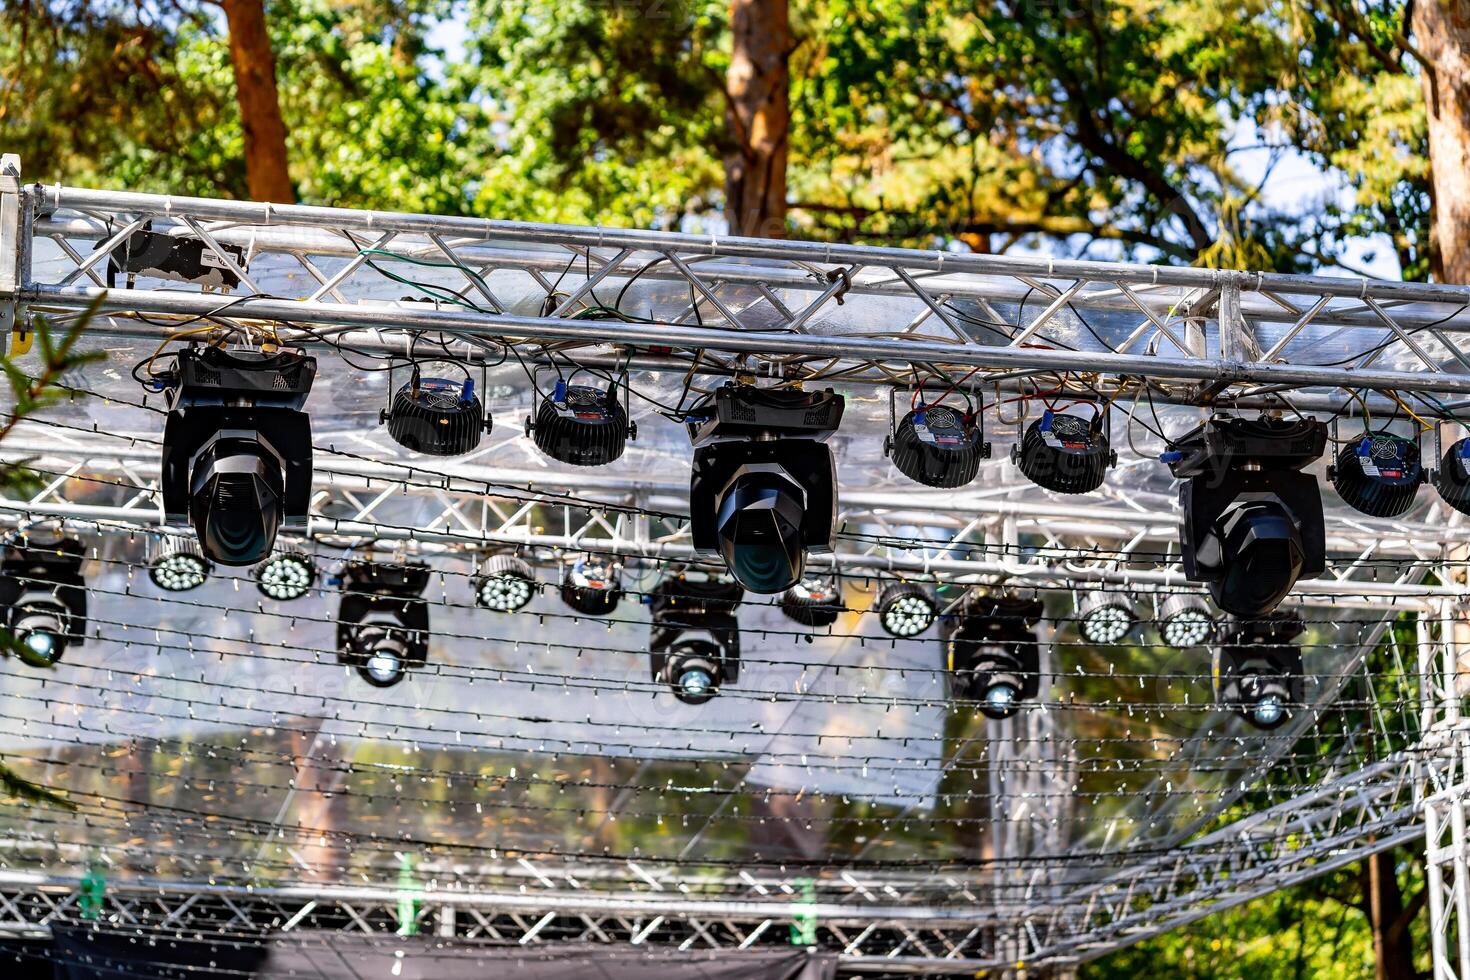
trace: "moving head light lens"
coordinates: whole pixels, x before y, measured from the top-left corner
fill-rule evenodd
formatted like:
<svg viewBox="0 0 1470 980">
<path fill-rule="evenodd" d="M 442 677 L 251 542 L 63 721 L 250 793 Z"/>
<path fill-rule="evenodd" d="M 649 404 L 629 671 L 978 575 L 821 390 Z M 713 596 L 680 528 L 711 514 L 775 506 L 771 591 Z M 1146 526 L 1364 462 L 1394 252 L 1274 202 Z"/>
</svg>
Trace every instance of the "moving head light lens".
<svg viewBox="0 0 1470 980">
<path fill-rule="evenodd" d="M 693 705 L 706 703 L 717 695 L 722 673 L 719 664 L 721 653 L 714 645 L 701 640 L 675 643 L 670 653 L 666 676 L 670 679 L 673 695 L 683 703 Z"/>
<path fill-rule="evenodd" d="M 1267 694 L 1257 701 L 1250 715 L 1250 719 L 1257 727 L 1268 729 L 1279 726 L 1286 717 L 1285 705 L 1277 694 Z"/>
<path fill-rule="evenodd" d="M 1208 583 L 1211 594 L 1220 609 L 1244 618 L 1263 615 L 1275 609 L 1297 583 L 1305 563 L 1305 551 L 1297 524 L 1281 503 L 1269 499 L 1241 500 L 1227 508 L 1217 523 L 1223 559 L 1219 578 Z"/>
<path fill-rule="evenodd" d="M 363 638 L 364 645 L 369 651 L 366 658 L 357 668 L 360 675 L 372 685 L 385 688 L 393 686 L 402 681 L 407 674 L 406 664 L 407 648 L 402 641 L 390 635 L 375 637 L 365 634 Z"/>
<path fill-rule="evenodd" d="M 748 467 L 736 475 L 719 499 L 716 518 L 719 551 L 733 577 L 748 590 L 760 594 L 779 593 L 799 583 L 805 568 L 806 554 L 802 533 L 806 494 L 801 486 L 778 470 L 762 467 Z"/>
<path fill-rule="evenodd" d="M 67 610 L 59 603 L 42 601 L 29 604 L 18 611 L 13 631 L 16 639 L 24 649 L 26 658 L 41 663 L 52 663 L 60 659 L 66 644 L 66 632 Z"/>
<path fill-rule="evenodd" d="M 212 560 L 227 566 L 252 565 L 264 559 L 270 552 L 283 517 L 284 483 L 280 461 L 268 458 L 268 452 L 258 441 L 247 439 L 220 439 L 196 463 L 193 473 L 189 506 L 191 523 L 195 526 L 203 553 Z"/>
<path fill-rule="evenodd" d="M 979 705 L 980 711 L 988 717 L 995 720 L 1002 720 L 1015 714 L 1019 706 L 1020 690 L 1013 684 L 1007 681 L 994 681 L 986 687 Z"/>
</svg>

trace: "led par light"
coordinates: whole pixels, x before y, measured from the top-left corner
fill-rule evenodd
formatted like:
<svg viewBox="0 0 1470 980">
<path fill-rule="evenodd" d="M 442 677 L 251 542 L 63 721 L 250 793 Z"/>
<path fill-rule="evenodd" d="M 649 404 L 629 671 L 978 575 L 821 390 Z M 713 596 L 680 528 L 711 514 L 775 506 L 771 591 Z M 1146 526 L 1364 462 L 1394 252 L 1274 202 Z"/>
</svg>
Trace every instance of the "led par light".
<svg viewBox="0 0 1470 980">
<path fill-rule="evenodd" d="M 282 550 L 276 552 L 253 571 L 258 590 L 268 598 L 279 601 L 290 601 L 307 596 L 316 580 L 317 570 L 310 556 L 302 552 Z"/>
<path fill-rule="evenodd" d="M 1365 435 L 1343 447 L 1326 473 L 1342 500 L 1358 511 L 1373 517 L 1396 517 L 1411 509 L 1420 485 L 1425 479 L 1419 444 L 1414 440 L 1383 431 Z"/>
<path fill-rule="evenodd" d="M 972 593 L 964 598 L 953 614 L 945 619 L 942 627 L 954 698 L 976 700 L 979 710 L 989 718 L 999 720 L 1014 716 L 1023 701 L 1035 699 L 1040 691 L 1039 648 L 1034 630 L 1044 611 L 1040 600 Z"/>
<path fill-rule="evenodd" d="M 399 444 L 410 451 L 437 456 L 458 456 L 477 448 L 483 434 L 491 432 L 492 422 L 474 388 L 474 380 L 468 377 L 458 381 L 439 377 L 421 377 L 415 364 L 411 378 L 394 392 L 390 408 L 380 414 L 380 423 L 387 423 L 389 435 Z"/>
<path fill-rule="evenodd" d="M 166 533 L 155 539 L 150 548 L 151 552 L 148 565 L 149 578 L 157 588 L 170 592 L 184 592 L 203 586 L 214 568 L 212 563 L 204 557 L 196 540 Z"/>
<path fill-rule="evenodd" d="M 534 596 L 539 586 L 534 573 L 529 564 L 513 555 L 497 554 L 490 557 L 472 583 L 476 603 L 484 608 L 500 612 L 515 612 L 527 605 Z"/>
<path fill-rule="evenodd" d="M 675 697 L 683 703 L 694 705 L 705 703 L 717 695 L 721 688 L 738 680 L 740 650 L 738 621 L 735 612 L 744 591 L 738 583 L 715 580 L 700 581 L 680 577 L 665 580 L 657 586 L 650 600 L 652 623 L 650 642 L 650 664 L 653 681 L 668 685 Z"/>
<path fill-rule="evenodd" d="M 84 643 L 87 621 L 87 595 L 81 571 L 83 548 L 79 541 L 63 538 L 43 544 L 27 537 L 15 536 L 5 545 L 0 564 L 0 608 L 6 629 L 19 646 L 22 659 L 38 665 L 50 664 L 60 659 L 69 643 Z"/>
<path fill-rule="evenodd" d="M 180 350 L 168 393 L 169 410 L 165 424 L 161 483 L 165 521 L 173 525 L 192 524 L 204 556 L 220 565 L 251 566 L 268 556 L 280 528 L 305 531 L 311 484 L 311 435 L 308 415 L 302 410 L 315 376 L 316 359 L 291 349 L 272 353 L 204 347 Z"/>
<path fill-rule="evenodd" d="M 528 416 L 525 429 L 541 451 L 556 460 L 576 466 L 599 466 L 615 461 L 623 455 L 627 439 L 636 438 L 636 425 L 630 424 L 625 406 L 618 401 L 615 389 L 604 391 L 593 386 L 571 385 L 559 380 L 550 395 L 542 398 L 533 422 Z"/>
<path fill-rule="evenodd" d="M 1087 642 L 1099 645 L 1112 645 L 1121 642 L 1131 631 L 1136 621 L 1131 605 L 1122 593 L 1097 590 L 1086 594 L 1077 604 L 1077 614 L 1081 634 Z"/>
<path fill-rule="evenodd" d="M 340 663 L 354 667 L 364 680 L 376 687 L 390 687 L 402 681 L 410 668 L 426 664 L 430 623 L 428 606 L 422 595 L 429 581 L 429 568 L 421 563 L 395 564 L 356 561 L 349 563 L 344 573 L 337 636 Z"/>
<path fill-rule="evenodd" d="M 616 607 L 622 595 L 621 586 L 621 565 L 610 557 L 587 555 L 579 559 L 567 568 L 560 590 L 563 602 L 574 610 L 585 615 L 602 616 L 610 614 Z"/>
<path fill-rule="evenodd" d="M 1434 475 L 1435 488 L 1446 504 L 1463 513 L 1470 515 L 1470 436 L 1456 441 L 1446 450 Z"/>
<path fill-rule="evenodd" d="M 808 627 L 827 627 L 835 623 L 845 608 L 841 590 L 836 579 L 808 577 L 803 579 L 782 593 L 779 603 L 783 613 L 793 621 Z"/>
<path fill-rule="evenodd" d="M 1101 486 L 1109 466 L 1116 464 L 1116 452 L 1112 450 L 1105 430 L 1106 418 L 1105 410 L 1095 406 L 1091 420 L 1074 415 L 1059 413 L 1048 409 L 1028 427 L 1020 441 L 1013 446 L 1012 459 L 1028 479 L 1046 489 L 1069 494 L 1089 493 Z"/>
<path fill-rule="evenodd" d="M 929 628 L 938 615 L 937 603 L 928 589 L 913 582 L 890 581 L 881 588 L 875 600 L 874 609 L 885 632 L 897 638 L 909 638 L 919 635 Z"/>
<path fill-rule="evenodd" d="M 1255 728 L 1266 730 L 1279 728 L 1290 720 L 1294 708 L 1303 702 L 1303 665 L 1300 651 L 1293 643 L 1306 629 L 1300 614 L 1279 612 L 1258 619 L 1228 623 L 1223 630 L 1214 673 L 1216 704 L 1223 709 L 1235 711 Z"/>
<path fill-rule="evenodd" d="M 1202 645 L 1209 640 L 1215 629 L 1215 621 L 1206 603 L 1199 596 L 1187 594 L 1173 594 L 1166 597 L 1158 606 L 1157 613 L 1158 627 L 1162 641 L 1171 648 L 1180 649 Z"/>
<path fill-rule="evenodd" d="M 890 416 L 891 432 L 884 444 L 884 451 L 903 474 L 918 483 L 937 488 L 956 488 L 970 483 L 977 475 L 981 461 L 990 457 L 990 444 L 984 440 L 983 418 L 966 399 L 965 409 L 939 404 L 929 406 L 921 402 L 893 426 L 893 392 L 890 388 Z"/>
<path fill-rule="evenodd" d="M 1218 608 L 1243 618 L 1258 617 L 1275 609 L 1301 578 L 1319 575 L 1325 568 L 1325 535 L 1321 495 L 1316 479 L 1302 469 L 1321 456 L 1326 446 L 1326 426 L 1314 418 L 1287 420 L 1263 415 L 1257 419 L 1216 416 L 1176 441 L 1162 457 L 1181 482 L 1180 497 L 1184 518 L 1181 548 L 1186 579 L 1205 583 Z"/>
<path fill-rule="evenodd" d="M 692 413 L 706 412 L 688 425 L 694 452 L 690 499 L 692 545 L 703 554 L 721 556 L 734 579 L 747 589 L 760 594 L 779 594 L 802 580 L 808 552 L 831 552 L 837 501 L 835 462 L 826 441 L 839 428 L 845 400 L 830 389 L 818 392 L 726 384 Z"/>
</svg>

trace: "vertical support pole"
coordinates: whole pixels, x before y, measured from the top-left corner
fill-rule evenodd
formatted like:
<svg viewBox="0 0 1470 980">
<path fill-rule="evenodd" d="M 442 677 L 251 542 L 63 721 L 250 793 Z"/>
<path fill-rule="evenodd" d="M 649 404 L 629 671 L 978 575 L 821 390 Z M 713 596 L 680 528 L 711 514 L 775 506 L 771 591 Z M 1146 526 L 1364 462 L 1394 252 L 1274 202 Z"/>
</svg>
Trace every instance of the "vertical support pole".
<svg viewBox="0 0 1470 980">
<path fill-rule="evenodd" d="M 1248 277 L 1243 273 L 1228 272 L 1222 274 L 1221 292 L 1217 305 L 1217 312 L 1221 359 L 1230 362 L 1244 362 L 1259 359 L 1260 351 L 1250 327 L 1244 316 L 1241 305 L 1242 286 Z"/>
<path fill-rule="evenodd" d="M 16 294 L 28 271 L 25 267 L 23 256 L 29 249 L 23 249 L 22 212 L 19 156 L 11 154 L 0 156 L 0 356 L 8 353 L 11 334 L 20 318 Z"/>
<path fill-rule="evenodd" d="M 1423 810 L 1433 978 L 1437 980 L 1470 980 L 1470 836 L 1467 832 L 1466 806 L 1470 798 L 1470 767 L 1470 733 L 1460 726 L 1461 712 L 1458 690 L 1458 632 L 1451 603 L 1443 600 L 1435 605 L 1438 621 L 1438 642 L 1429 623 L 1422 618 L 1418 625 L 1420 683 L 1429 695 L 1423 701 L 1424 738 L 1439 741 L 1434 747 L 1434 756 L 1425 759 Z"/>
</svg>

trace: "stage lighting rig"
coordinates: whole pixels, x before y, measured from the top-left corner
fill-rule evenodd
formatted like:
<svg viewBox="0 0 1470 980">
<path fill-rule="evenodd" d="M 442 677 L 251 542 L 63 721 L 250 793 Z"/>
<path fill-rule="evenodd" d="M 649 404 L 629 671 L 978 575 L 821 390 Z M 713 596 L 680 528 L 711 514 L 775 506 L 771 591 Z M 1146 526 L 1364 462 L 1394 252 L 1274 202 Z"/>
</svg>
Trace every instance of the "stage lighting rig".
<svg viewBox="0 0 1470 980">
<path fill-rule="evenodd" d="M 1136 620 L 1131 604 L 1123 593 L 1098 590 L 1085 594 L 1077 604 L 1077 616 L 1081 634 L 1088 643 L 1100 645 L 1113 645 L 1122 641 L 1132 630 Z"/>
<path fill-rule="evenodd" d="M 1205 583 L 1217 607 L 1242 618 L 1258 617 L 1275 609 L 1301 578 L 1316 576 L 1325 569 L 1325 534 L 1321 497 L 1316 478 L 1302 470 L 1322 455 L 1326 444 L 1326 425 L 1313 418 L 1287 420 L 1264 414 L 1258 418 L 1215 416 L 1170 445 L 1162 458 L 1181 482 L 1180 499 L 1184 517 L 1181 549 L 1186 578 Z"/>
<path fill-rule="evenodd" d="M 500 612 L 515 612 L 527 605 L 539 589 L 539 584 L 530 565 L 521 559 L 509 554 L 497 554 L 489 557 L 472 583 L 476 603 L 484 608 Z"/>
<path fill-rule="evenodd" d="M 1470 516 L 1470 436 L 1456 441 L 1444 452 L 1433 478 L 1436 490 L 1447 505 Z"/>
<path fill-rule="evenodd" d="M 362 561 L 348 563 L 343 576 L 337 638 L 340 662 L 355 668 L 362 678 L 376 687 L 390 687 L 402 681 L 410 668 L 427 663 L 430 621 L 428 606 L 422 595 L 428 583 L 430 571 L 423 563 L 392 564 Z"/>
<path fill-rule="evenodd" d="M 127 288 L 132 288 L 137 276 L 142 276 L 196 284 L 222 290 L 231 290 L 239 286 L 239 277 L 201 237 L 153 233 L 151 219 L 108 253 L 106 276 L 108 289 L 115 287 L 118 273 L 124 273 Z M 245 250 L 239 246 L 220 243 L 219 249 L 230 256 L 237 268 L 245 269 Z"/>
<path fill-rule="evenodd" d="M 990 457 L 991 445 L 984 440 L 983 417 L 967 394 L 960 392 L 964 407 L 919 402 L 895 424 L 894 391 L 890 388 L 889 401 L 890 435 L 885 439 L 884 451 L 903 474 L 918 483 L 937 488 L 954 488 L 966 485 L 976 477 L 981 461 Z"/>
<path fill-rule="evenodd" d="M 380 424 L 385 423 L 394 441 L 411 451 L 433 456 L 458 456 L 469 452 L 477 447 L 483 435 L 491 431 L 493 423 L 476 393 L 474 379 L 467 375 L 461 380 L 438 377 L 422 377 L 420 363 L 414 363 L 408 380 L 394 390 L 394 371 L 389 371 L 389 387 L 392 394 L 390 406 L 380 413 Z"/>
<path fill-rule="evenodd" d="M 627 439 L 636 439 L 637 426 L 629 421 L 626 405 L 619 402 L 615 387 L 606 391 L 592 386 L 572 385 L 559 379 L 552 392 L 541 400 L 534 421 L 527 417 L 526 430 L 540 450 L 557 461 L 579 466 L 600 466 L 614 461 L 623 456 Z"/>
<path fill-rule="evenodd" d="M 1258 619 L 1228 622 L 1223 629 L 1214 672 L 1216 704 L 1223 709 L 1235 711 L 1255 728 L 1266 730 L 1279 728 L 1290 720 L 1293 710 L 1303 702 L 1303 664 L 1300 651 L 1293 643 L 1306 629 L 1300 614 L 1293 612 L 1278 612 Z"/>
<path fill-rule="evenodd" d="M 1040 600 L 972 591 L 943 622 L 942 627 L 954 698 L 978 701 L 979 711 L 994 720 L 1009 718 L 1018 711 L 1022 701 L 1036 699 L 1040 688 L 1039 647 L 1034 630 L 1045 610 Z"/>
<path fill-rule="evenodd" d="M 912 638 L 926 631 L 938 616 L 938 604 L 930 590 L 916 583 L 904 581 L 890 581 L 880 589 L 874 603 L 874 610 L 884 631 L 897 638 Z"/>
<path fill-rule="evenodd" d="M 585 555 L 567 567 L 560 590 L 563 602 L 578 613 L 594 616 L 604 616 L 610 614 L 616 607 L 622 595 L 621 584 L 622 566 L 614 558 L 595 555 Z"/>
<path fill-rule="evenodd" d="M 782 593 L 779 603 L 783 613 L 791 620 L 808 627 L 827 627 L 833 625 L 845 609 L 841 588 L 836 578 L 809 577 L 805 578 Z"/>
<path fill-rule="evenodd" d="M 1215 632 L 1215 620 L 1207 604 L 1197 595 L 1178 593 L 1167 596 L 1159 603 L 1157 610 L 1158 630 L 1165 645 L 1178 650 L 1205 644 Z"/>
<path fill-rule="evenodd" d="M 213 564 L 204 557 L 196 540 L 166 533 L 153 541 L 148 568 L 149 578 L 157 588 L 170 592 L 184 592 L 203 586 L 213 570 Z"/>
<path fill-rule="evenodd" d="M 209 347 L 181 349 L 172 373 L 164 377 L 169 408 L 164 430 L 161 484 L 165 521 L 173 525 L 192 524 L 205 557 L 224 566 L 254 565 L 270 554 L 278 529 L 306 530 L 311 484 L 311 434 L 308 414 L 302 411 L 315 375 L 316 359 L 295 350 L 227 350 Z"/>
<path fill-rule="evenodd" d="M 4 625 L 19 647 L 18 652 L 22 659 L 37 665 L 54 663 L 61 658 L 69 643 L 84 643 L 87 623 L 87 594 L 81 570 L 84 552 L 81 542 L 66 538 L 38 542 L 34 537 L 16 535 L 6 542 L 0 564 L 0 606 L 4 612 Z"/>
<path fill-rule="evenodd" d="M 808 552 L 829 553 L 832 548 L 837 499 L 835 463 L 826 441 L 838 429 L 845 400 L 831 390 L 809 392 L 794 388 L 763 388 L 742 384 L 725 384 L 690 412 L 689 433 L 695 447 L 690 495 L 691 533 L 694 547 L 702 553 L 721 556 L 732 576 L 746 589 L 761 594 L 778 594 L 802 581 Z"/>
<path fill-rule="evenodd" d="M 1334 464 L 1328 467 L 1327 475 L 1342 500 L 1358 511 L 1373 517 L 1397 517 L 1411 508 L 1420 485 L 1426 479 L 1418 441 L 1383 431 L 1366 434 L 1341 448 Z"/>
<path fill-rule="evenodd" d="M 279 601 L 290 601 L 304 597 L 309 593 L 317 578 L 317 569 L 310 556 L 300 551 L 280 550 L 254 569 L 254 576 L 258 590 L 269 598 Z"/>
<path fill-rule="evenodd" d="M 686 704 L 696 705 L 712 700 L 724 686 L 738 681 L 740 646 L 736 609 L 745 592 L 738 583 L 712 578 L 702 581 L 681 576 L 659 582 L 650 599 L 652 622 L 650 645 L 650 664 L 653 681 L 668 685 L 676 698 Z"/>
<path fill-rule="evenodd" d="M 1088 419 L 1047 409 L 1026 430 L 1022 438 L 1012 448 L 1012 458 L 1025 476 L 1038 486 L 1061 493 L 1080 494 L 1094 491 L 1102 484 L 1109 466 L 1116 464 L 1117 454 L 1110 448 L 1106 410 L 1087 402 L 1093 410 L 1092 418 Z"/>
</svg>

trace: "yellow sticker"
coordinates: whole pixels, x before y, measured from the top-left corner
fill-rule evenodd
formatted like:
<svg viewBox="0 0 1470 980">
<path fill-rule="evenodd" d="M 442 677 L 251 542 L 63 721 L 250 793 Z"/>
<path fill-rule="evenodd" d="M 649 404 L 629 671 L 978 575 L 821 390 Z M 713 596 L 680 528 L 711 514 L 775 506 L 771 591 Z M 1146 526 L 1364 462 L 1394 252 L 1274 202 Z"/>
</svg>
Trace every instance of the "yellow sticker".
<svg viewBox="0 0 1470 980">
<path fill-rule="evenodd" d="M 8 354 L 11 358 L 26 355 L 31 349 L 34 333 L 33 331 L 22 331 L 18 325 L 12 330 Z"/>
</svg>

